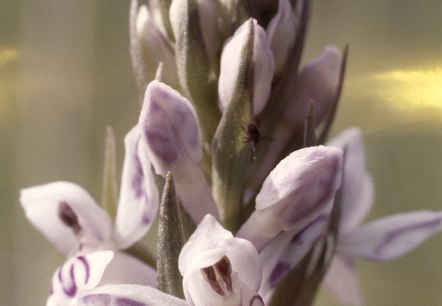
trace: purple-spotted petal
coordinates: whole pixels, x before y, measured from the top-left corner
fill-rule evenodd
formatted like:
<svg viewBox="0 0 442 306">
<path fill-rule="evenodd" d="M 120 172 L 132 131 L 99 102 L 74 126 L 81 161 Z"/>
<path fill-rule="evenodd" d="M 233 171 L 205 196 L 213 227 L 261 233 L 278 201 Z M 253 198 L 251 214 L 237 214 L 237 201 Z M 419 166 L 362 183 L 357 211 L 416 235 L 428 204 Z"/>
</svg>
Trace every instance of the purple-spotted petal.
<svg viewBox="0 0 442 306">
<path fill-rule="evenodd" d="M 109 285 L 101 286 L 82 296 L 79 300 L 79 306 L 155 306 L 188 306 L 189 304 L 185 301 L 162 292 L 154 288 L 146 286 L 122 284 L 123 285 Z"/>
<path fill-rule="evenodd" d="M 111 240 L 112 228 L 111 220 L 104 210 L 99 207 L 94 200 L 84 189 L 77 185 L 72 183 L 60 181 L 38 186 L 28 188 L 21 190 L 20 201 L 30 222 L 39 230 L 62 252 L 66 254 L 72 254 L 81 249 L 89 248 L 94 249 L 99 246 L 109 244 Z"/>
<path fill-rule="evenodd" d="M 125 157 L 122 176 L 119 205 L 116 217 L 115 232 L 115 239 L 119 248 L 123 249 L 128 247 L 141 238 L 149 229 L 157 214 L 159 203 L 159 195 L 154 179 L 148 159 L 144 158 L 142 164 L 139 153 L 140 141 L 140 134 L 139 127 L 135 126 L 125 137 Z"/>
<path fill-rule="evenodd" d="M 356 268 L 354 263 L 351 259 L 341 256 L 335 256 L 324 280 L 324 283 L 326 287 L 342 305 L 360 306 L 364 305 L 358 279 L 356 273 Z"/>
<path fill-rule="evenodd" d="M 366 165 L 366 160 L 364 146 L 361 131 L 357 128 L 351 128 L 346 130 L 330 141 L 329 145 L 338 147 L 345 151 L 341 201 L 340 232 L 346 232 L 352 230 L 358 226 L 366 216 L 370 210 L 373 204 L 374 194 L 374 188 L 371 176 L 367 174 Z"/>
<path fill-rule="evenodd" d="M 145 96 L 144 102 L 139 121 L 143 141 L 146 142 L 149 155 L 157 173 L 165 176 L 168 171 L 174 173 L 183 171 L 182 165 L 190 161 L 197 162 L 202 158 L 202 146 L 198 122 L 196 114 L 189 101 L 182 96 L 175 90 L 168 86 L 158 81 L 153 81 L 148 85 Z"/>
<path fill-rule="evenodd" d="M 265 249 L 260 253 L 260 257 L 263 264 L 263 282 L 260 291 L 261 296 L 263 297 L 267 305 L 270 301 L 273 291 L 281 280 L 294 268 L 309 251 L 316 242 L 327 226 L 330 213 L 333 206 L 330 203 L 319 216 L 299 232 L 282 232 L 269 243 Z"/>
<path fill-rule="evenodd" d="M 253 302 L 257 304 L 261 300 L 257 292 L 261 283 L 261 265 L 257 251 L 249 241 L 233 237 L 231 233 L 226 230 L 211 216 L 207 215 L 200 224 L 182 250 L 179 259 L 179 268 L 183 278 L 183 285 L 186 298 L 192 305 L 206 305 L 210 300 L 213 305 L 248 305 Z M 212 275 L 219 275 L 213 279 Z"/>
<path fill-rule="evenodd" d="M 342 162 L 342 152 L 339 148 L 319 146 L 302 149 L 294 152 L 280 162 L 265 180 L 261 190 L 256 198 L 256 210 L 238 231 L 237 236 L 250 240 L 260 251 L 274 237 L 281 231 L 298 231 L 315 219 L 332 199 L 341 182 Z"/>
<path fill-rule="evenodd" d="M 196 113 L 188 100 L 170 87 L 157 81 L 153 81 L 148 86 L 139 122 L 142 135 L 141 141 L 146 147 L 147 153 L 157 173 L 165 176 L 168 171 L 172 173 L 179 199 L 194 222 L 199 223 L 205 214 L 209 213 L 216 216 L 217 212 L 215 204 L 208 185 L 198 161 L 202 158 L 202 146 Z"/>
<path fill-rule="evenodd" d="M 389 260 L 404 255 L 412 250 L 431 236 L 442 230 L 442 212 L 422 211 L 415 211 L 417 212 L 404 213 L 382 218 L 366 224 L 353 232 L 345 233 L 341 236 L 338 246 L 338 253 L 351 257 L 361 257 L 368 260 L 379 261 Z"/>
<path fill-rule="evenodd" d="M 113 251 L 102 251 L 83 255 L 79 255 L 71 258 L 64 263 L 61 267 L 56 270 L 52 279 L 50 294 L 48 298 L 47 305 L 76 305 L 77 296 L 83 291 L 95 288 L 101 280 L 105 270 L 111 261 L 114 255 Z"/>
</svg>

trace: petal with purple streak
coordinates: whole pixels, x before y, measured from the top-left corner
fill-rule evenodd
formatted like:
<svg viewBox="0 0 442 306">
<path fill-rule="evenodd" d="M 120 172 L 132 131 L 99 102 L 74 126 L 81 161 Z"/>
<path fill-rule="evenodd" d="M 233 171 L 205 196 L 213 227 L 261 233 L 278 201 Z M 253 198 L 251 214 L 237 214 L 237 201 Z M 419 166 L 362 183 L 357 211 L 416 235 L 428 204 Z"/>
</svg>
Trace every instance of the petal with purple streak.
<svg viewBox="0 0 442 306">
<path fill-rule="evenodd" d="M 124 285 L 106 285 L 98 287 L 90 292 L 87 293 L 79 298 L 78 303 L 79 306 L 103 306 L 99 298 L 95 298 L 95 296 L 105 296 L 110 298 L 110 305 L 127 306 L 151 305 L 160 306 L 188 306 L 189 304 L 185 301 L 168 294 L 162 292 L 152 287 L 135 285 L 122 284 Z"/>
<path fill-rule="evenodd" d="M 261 190 L 256 198 L 256 210 L 238 231 L 237 235 L 253 242 L 259 251 L 273 238 L 281 231 L 298 231 L 314 220 L 332 200 L 336 191 L 340 187 L 342 170 L 342 152 L 339 148 L 319 146 L 302 149 L 294 152 L 280 162 L 265 180 Z"/>
<path fill-rule="evenodd" d="M 111 251 L 102 251 L 74 257 L 67 260 L 53 275 L 51 289 L 51 293 L 48 299 L 48 304 L 66 304 L 70 301 L 74 301 L 79 293 L 85 290 L 89 290 L 95 288 L 101 280 L 104 274 L 106 269 L 113 258 L 115 254 Z"/>
<path fill-rule="evenodd" d="M 61 251 L 66 254 L 72 254 L 78 251 L 81 245 L 84 248 L 95 248 L 110 241 L 112 230 L 112 224 L 110 218 L 103 209 L 99 207 L 91 196 L 84 189 L 77 185 L 72 183 L 60 181 L 21 190 L 20 201 L 30 222 L 39 230 Z M 60 216 L 60 213 L 66 212 L 66 208 L 69 212 L 70 218 L 75 218 L 68 222 L 67 216 Z M 75 219 L 75 224 L 70 224 Z"/>
<path fill-rule="evenodd" d="M 153 81 L 147 86 L 144 102 L 139 121 L 139 125 L 142 135 L 142 141 L 146 143 L 149 157 L 157 173 L 165 176 L 168 170 L 174 173 L 175 167 L 179 167 L 180 163 L 185 163 L 189 161 L 198 162 L 202 157 L 202 146 L 197 116 L 190 102 L 182 96 L 175 90 L 161 82 Z"/>
<path fill-rule="evenodd" d="M 157 213 L 159 204 L 159 196 L 148 159 L 144 158 L 142 163 L 140 157 L 141 151 L 140 132 L 137 125 L 127 135 L 125 139 L 125 157 L 122 178 L 119 203 L 116 218 L 114 235 L 118 247 L 122 249 L 127 248 L 142 237 L 149 229 Z"/>
<path fill-rule="evenodd" d="M 345 233 L 341 236 L 338 246 L 338 253 L 353 257 L 361 257 L 368 260 L 379 261 L 389 260 L 404 255 L 414 249 L 428 238 L 442 230 L 442 212 L 422 211 L 415 211 L 417 212 L 404 213 L 386 217 L 368 223 L 353 232 Z"/>
</svg>

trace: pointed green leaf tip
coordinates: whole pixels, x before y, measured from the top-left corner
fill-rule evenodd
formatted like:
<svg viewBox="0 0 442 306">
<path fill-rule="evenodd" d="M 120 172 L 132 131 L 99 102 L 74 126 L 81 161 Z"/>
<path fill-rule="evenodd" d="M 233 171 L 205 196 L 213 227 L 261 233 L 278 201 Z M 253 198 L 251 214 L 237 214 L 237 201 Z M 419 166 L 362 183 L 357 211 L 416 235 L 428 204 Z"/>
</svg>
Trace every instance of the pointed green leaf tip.
<svg viewBox="0 0 442 306">
<path fill-rule="evenodd" d="M 183 298 L 182 277 L 178 269 L 178 258 L 184 243 L 183 225 L 181 220 L 178 202 L 172 177 L 169 171 L 167 174 L 159 211 L 158 238 L 158 259 L 157 263 L 158 281 L 158 288 L 164 292 L 179 297 Z"/>
<path fill-rule="evenodd" d="M 106 212 L 111 216 L 112 220 L 115 220 L 116 212 L 118 201 L 118 185 L 117 181 L 116 158 L 116 145 L 115 136 L 112 128 L 109 125 L 106 130 L 105 143 L 104 166 L 103 178 L 102 197 L 102 205 Z"/>
</svg>

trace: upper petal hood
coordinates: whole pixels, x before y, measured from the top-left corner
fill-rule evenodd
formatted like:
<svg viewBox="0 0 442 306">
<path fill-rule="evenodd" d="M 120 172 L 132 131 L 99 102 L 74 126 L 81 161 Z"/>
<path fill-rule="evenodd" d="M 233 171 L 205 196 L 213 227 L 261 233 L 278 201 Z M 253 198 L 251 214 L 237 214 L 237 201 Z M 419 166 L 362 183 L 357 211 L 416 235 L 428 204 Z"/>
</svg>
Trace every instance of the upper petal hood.
<svg viewBox="0 0 442 306">
<path fill-rule="evenodd" d="M 207 215 L 183 248 L 179 258 L 179 268 L 182 275 L 185 295 L 191 305 L 206 305 L 209 300 L 214 305 L 259 305 L 262 301 L 257 292 L 261 283 L 261 265 L 257 251 L 249 241 L 233 237 L 231 233 L 222 228 L 212 216 Z"/>
</svg>

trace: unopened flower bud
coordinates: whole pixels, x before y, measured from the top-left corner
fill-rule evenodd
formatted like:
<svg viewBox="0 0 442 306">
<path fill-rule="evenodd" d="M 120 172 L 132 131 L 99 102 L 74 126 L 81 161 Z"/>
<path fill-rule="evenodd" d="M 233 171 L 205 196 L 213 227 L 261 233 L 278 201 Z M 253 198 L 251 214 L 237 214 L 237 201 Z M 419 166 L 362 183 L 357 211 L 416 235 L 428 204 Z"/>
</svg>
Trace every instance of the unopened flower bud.
<svg viewBox="0 0 442 306">
<path fill-rule="evenodd" d="M 266 29 L 269 43 L 272 50 L 275 62 L 275 74 L 279 74 L 287 63 L 287 59 L 290 50 L 293 46 L 295 41 L 296 18 L 289 0 L 280 0 L 277 14 L 272 19 Z"/>
<path fill-rule="evenodd" d="M 270 240 L 282 231 L 293 231 L 300 230 L 318 216 L 325 207 L 332 199 L 341 182 L 342 168 L 342 150 L 332 147 L 318 146 L 305 148 L 294 152 L 280 162 L 264 181 L 262 188 L 256 198 L 256 210 L 240 229 L 237 235 L 252 241 L 260 251 Z"/>
<path fill-rule="evenodd" d="M 220 38 L 218 26 L 217 11 L 214 1 L 210 0 L 196 0 L 199 23 L 209 61 L 211 61 L 215 56 L 220 46 Z M 182 0 L 173 0 L 170 9 L 170 18 L 172 27 L 175 37 L 180 37 L 179 31 L 183 30 L 180 25 L 180 21 L 187 12 L 189 4 Z"/>
<path fill-rule="evenodd" d="M 138 122 L 142 132 L 142 143 L 146 148 L 147 153 L 157 173 L 164 176 L 170 171 L 174 178 L 177 192 L 182 203 L 193 220 L 198 223 L 208 212 L 217 217 L 216 208 L 210 190 L 199 163 L 202 157 L 202 144 L 197 116 L 190 102 L 171 87 L 157 81 L 152 81 L 147 88 L 143 108 Z"/>
<path fill-rule="evenodd" d="M 274 68 L 274 62 L 272 52 L 268 43 L 266 34 L 263 28 L 254 19 L 250 19 L 241 25 L 230 40 L 225 44 L 221 57 L 221 69 L 218 86 L 219 102 L 219 108 L 223 111 L 230 102 L 237 91 L 238 83 L 242 81 L 238 77 L 242 69 L 247 65 L 251 64 L 253 71 L 253 79 L 248 83 L 253 86 L 252 90 L 253 102 L 253 112 L 254 116 L 258 115 L 267 103 L 270 92 Z M 251 38 L 253 41 L 253 48 L 248 50 L 248 43 Z"/>
<path fill-rule="evenodd" d="M 147 88 L 145 96 L 144 103 L 139 122 L 143 138 L 146 142 L 149 155 L 157 173 L 165 176 L 169 170 L 175 174 L 177 171 L 182 172 L 180 167 L 190 162 L 197 163 L 202 157 L 202 147 L 198 122 L 195 112 L 189 101 L 172 88 L 158 81 L 152 81 Z"/>
<path fill-rule="evenodd" d="M 314 118 L 316 123 L 319 124 L 331 106 L 336 96 L 338 90 L 340 77 L 342 56 L 339 50 L 333 46 L 328 46 L 321 55 L 310 62 L 301 70 L 297 79 L 293 99 L 289 104 L 286 114 L 286 118 L 294 125 L 303 125 L 308 111 L 309 104 L 313 102 L 314 108 Z"/>
<path fill-rule="evenodd" d="M 170 86 L 176 86 L 178 83 L 178 79 L 177 75 L 173 49 L 163 34 L 163 31 L 158 28 L 151 14 L 146 5 L 142 5 L 138 11 L 136 19 L 136 37 L 131 39 L 139 41 L 134 43 L 139 43 L 141 49 L 142 65 L 144 65 L 147 81 L 149 81 L 153 79 L 159 63 L 163 63 L 163 76 L 162 80 Z M 140 69 L 140 67 L 135 67 L 135 69 Z"/>
</svg>

